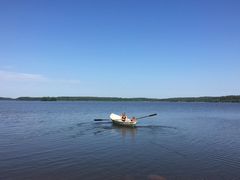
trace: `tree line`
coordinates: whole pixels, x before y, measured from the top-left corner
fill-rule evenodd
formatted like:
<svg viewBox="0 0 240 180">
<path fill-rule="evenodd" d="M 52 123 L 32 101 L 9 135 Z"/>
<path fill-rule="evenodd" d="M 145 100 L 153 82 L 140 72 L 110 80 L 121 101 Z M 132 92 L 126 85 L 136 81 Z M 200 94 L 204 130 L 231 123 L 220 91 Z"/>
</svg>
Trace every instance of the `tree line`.
<svg viewBox="0 0 240 180">
<path fill-rule="evenodd" d="M 73 96 L 75 97 L 69 96 L 49 97 L 24 97 L 12 98 L 0 97 L 0 100 L 8 100 L 27 101 L 142 101 L 161 102 L 228 102 L 239 103 L 240 101 L 240 95 L 231 95 L 229 96 L 209 97 L 210 96 L 202 97 L 188 97 L 168 98 L 161 99 L 153 98 L 131 98 L 111 97 L 97 97 Z"/>
</svg>

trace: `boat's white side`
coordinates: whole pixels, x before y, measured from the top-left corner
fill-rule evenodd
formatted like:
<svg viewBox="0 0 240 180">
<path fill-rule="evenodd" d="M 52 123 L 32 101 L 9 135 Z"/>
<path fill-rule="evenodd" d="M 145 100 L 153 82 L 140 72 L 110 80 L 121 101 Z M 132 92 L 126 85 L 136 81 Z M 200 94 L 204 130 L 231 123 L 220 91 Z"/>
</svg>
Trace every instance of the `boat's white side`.
<svg viewBox="0 0 240 180">
<path fill-rule="evenodd" d="M 132 121 L 128 118 L 124 121 L 123 122 L 121 116 L 117 115 L 118 114 L 111 113 L 110 118 L 111 119 L 113 123 L 120 124 L 118 125 L 132 126 L 136 125 L 137 121 Z"/>
</svg>

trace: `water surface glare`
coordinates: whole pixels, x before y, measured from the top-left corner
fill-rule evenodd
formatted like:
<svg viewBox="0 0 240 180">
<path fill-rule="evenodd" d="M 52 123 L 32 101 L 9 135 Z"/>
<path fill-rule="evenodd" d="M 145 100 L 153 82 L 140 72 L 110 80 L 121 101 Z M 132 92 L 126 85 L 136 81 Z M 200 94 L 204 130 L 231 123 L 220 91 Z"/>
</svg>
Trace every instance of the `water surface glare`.
<svg viewBox="0 0 240 180">
<path fill-rule="evenodd" d="M 224 103 L 174 103 L 152 102 L 36 102 L 14 101 L 0 101 L 0 179 L 90 179 L 156 179 L 160 180 L 179 179 L 214 179 L 219 180 L 240 179 L 240 104 Z M 125 112 L 130 116 L 142 116 L 155 113 L 159 115 L 151 118 L 139 120 L 137 127 L 133 128 L 120 127 L 113 124 L 109 121 L 98 122 L 92 121 L 96 118 L 107 118 L 111 112 L 120 113 Z"/>
</svg>

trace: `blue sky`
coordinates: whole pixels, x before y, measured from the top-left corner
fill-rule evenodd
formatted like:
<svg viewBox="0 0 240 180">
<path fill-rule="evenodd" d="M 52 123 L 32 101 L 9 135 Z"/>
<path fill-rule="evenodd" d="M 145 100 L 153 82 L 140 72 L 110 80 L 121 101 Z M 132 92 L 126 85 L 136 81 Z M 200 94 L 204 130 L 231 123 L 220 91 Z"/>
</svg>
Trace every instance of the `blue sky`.
<svg viewBox="0 0 240 180">
<path fill-rule="evenodd" d="M 14 97 L 23 96 L 106 96 L 129 97 L 153 97 L 157 98 L 187 96 L 214 96 L 234 94 L 240 94 L 240 86 L 239 82 L 240 72 L 240 1 L 227 0 L 223 1 L 161 0 L 123 0 L 119 1 L 109 0 L 64 0 L 47 1 L 4 0 L 0 1 L 0 96 Z"/>
</svg>

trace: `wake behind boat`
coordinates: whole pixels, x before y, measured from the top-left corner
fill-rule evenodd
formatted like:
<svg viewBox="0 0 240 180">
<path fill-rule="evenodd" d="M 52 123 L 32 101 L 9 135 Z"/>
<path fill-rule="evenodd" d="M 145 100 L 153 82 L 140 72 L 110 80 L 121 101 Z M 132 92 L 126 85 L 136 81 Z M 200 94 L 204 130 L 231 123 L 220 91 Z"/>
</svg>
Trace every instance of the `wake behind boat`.
<svg viewBox="0 0 240 180">
<path fill-rule="evenodd" d="M 124 115 L 120 116 L 116 114 L 112 113 L 110 114 L 110 118 L 114 124 L 125 126 L 130 126 L 132 127 L 136 125 L 137 124 L 137 120 L 135 118 L 133 119 L 126 118 L 128 117 Z"/>
</svg>

